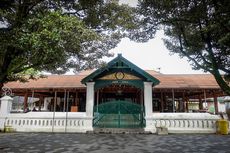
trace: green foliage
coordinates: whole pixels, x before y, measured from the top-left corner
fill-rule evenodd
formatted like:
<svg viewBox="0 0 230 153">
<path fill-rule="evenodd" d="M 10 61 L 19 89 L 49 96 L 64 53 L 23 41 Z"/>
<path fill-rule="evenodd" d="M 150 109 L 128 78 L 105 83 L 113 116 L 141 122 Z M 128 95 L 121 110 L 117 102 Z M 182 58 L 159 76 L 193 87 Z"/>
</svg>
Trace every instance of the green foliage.
<svg viewBox="0 0 230 153">
<path fill-rule="evenodd" d="M 27 82 L 28 79 L 37 79 L 42 77 L 42 78 L 46 77 L 46 76 L 42 74 L 37 70 L 32 69 L 34 68 L 28 68 L 30 69 L 26 69 L 26 70 L 16 74 L 9 75 L 11 81 L 14 81 Z"/>
<path fill-rule="evenodd" d="M 31 68 L 35 71 L 47 71 L 53 73 L 64 73 L 72 68 L 76 71 L 100 67 L 100 65 L 104 63 L 101 59 L 105 56 L 113 56 L 108 51 L 113 48 L 118 44 L 122 37 L 125 37 L 129 31 L 137 28 L 134 18 L 133 9 L 125 5 L 119 5 L 117 1 L 90 0 L 88 1 L 81 0 L 77 1 L 71 0 L 54 0 L 48 1 L 44 0 L 24 1 L 14 1 L 4 1 L 0 2 L 0 20 L 1 24 L 0 29 L 0 85 L 11 80 L 25 80 L 23 73 Z M 32 77 L 34 73 L 29 71 Z"/>
<path fill-rule="evenodd" d="M 167 37 L 164 41 L 167 47 L 172 53 L 176 53 L 183 57 L 187 57 L 191 63 L 194 69 L 202 69 L 209 72 L 214 75 L 218 83 L 225 93 L 230 95 L 230 88 L 227 83 L 221 75 L 220 72 L 224 72 L 227 77 L 230 73 L 230 31 L 229 27 L 230 21 L 230 4 L 228 0 L 222 0 L 220 1 L 214 0 L 146 0 L 140 0 L 139 3 L 139 13 L 143 15 L 144 20 L 150 25 L 149 29 L 163 28 Z M 151 36 L 155 33 L 154 29 L 150 35 Z M 151 24 L 153 20 L 156 24 Z"/>
</svg>

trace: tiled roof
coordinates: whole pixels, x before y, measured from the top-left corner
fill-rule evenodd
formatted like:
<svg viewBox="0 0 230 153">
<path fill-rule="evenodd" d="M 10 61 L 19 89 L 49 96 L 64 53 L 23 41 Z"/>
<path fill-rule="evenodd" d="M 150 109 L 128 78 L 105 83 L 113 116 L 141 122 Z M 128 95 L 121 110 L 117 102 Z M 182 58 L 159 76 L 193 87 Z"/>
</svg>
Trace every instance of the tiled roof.
<svg viewBox="0 0 230 153">
<path fill-rule="evenodd" d="M 181 88 L 185 89 L 190 88 L 195 88 L 197 89 L 202 88 L 206 89 L 208 88 L 212 89 L 216 89 L 220 88 L 216 82 L 213 76 L 209 74 L 176 74 L 172 75 L 166 74 L 162 74 L 152 70 L 146 70 L 149 74 L 156 78 L 160 80 L 160 84 L 154 87 L 158 89 L 165 88 Z M 89 71 L 84 71 L 75 75 L 50 75 L 45 78 L 41 78 L 37 80 L 28 80 L 30 81 L 25 83 L 17 82 L 10 82 L 5 85 L 8 87 L 14 89 L 38 89 L 59 88 L 85 88 L 85 84 L 81 84 L 81 80 L 88 75 L 94 71 L 91 70 L 87 70 Z"/>
<path fill-rule="evenodd" d="M 172 75 L 163 74 L 159 75 L 155 75 L 153 76 L 160 80 L 160 84 L 155 87 L 156 88 L 199 88 L 210 88 L 215 89 L 220 88 L 213 76 L 210 74 L 188 74 Z"/>
<path fill-rule="evenodd" d="M 40 89 L 57 88 L 68 88 L 85 87 L 85 85 L 81 84 L 81 80 L 86 76 L 82 75 L 49 75 L 45 78 L 41 78 L 37 80 L 29 80 L 29 82 L 21 83 L 23 82 L 10 82 L 5 85 L 8 87 L 14 89 L 25 89 L 23 88 L 32 89 Z"/>
</svg>

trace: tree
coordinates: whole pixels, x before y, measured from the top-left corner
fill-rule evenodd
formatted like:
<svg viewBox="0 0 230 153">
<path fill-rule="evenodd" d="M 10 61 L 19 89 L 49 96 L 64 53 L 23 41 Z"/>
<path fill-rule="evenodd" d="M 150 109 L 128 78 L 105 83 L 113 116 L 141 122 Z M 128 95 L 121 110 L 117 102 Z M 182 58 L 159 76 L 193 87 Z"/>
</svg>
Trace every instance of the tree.
<svg viewBox="0 0 230 153">
<path fill-rule="evenodd" d="M 219 85 L 226 94 L 230 95 L 229 79 L 230 73 L 230 4 L 228 0 L 155 0 L 141 0 L 138 5 L 139 13 L 143 15 L 144 20 L 148 25 L 148 29 L 154 29 L 148 31 L 151 33 L 155 33 L 156 29 L 163 28 L 167 37 L 164 41 L 170 52 L 178 54 L 182 57 L 187 57 L 190 62 L 191 62 L 194 69 L 202 69 L 207 72 L 210 72 L 215 78 Z"/>
<path fill-rule="evenodd" d="M 125 5 L 119 5 L 118 1 L 90 0 L 32 0 L 4 0 L 0 2 L 0 90 L 4 83 L 14 80 L 26 80 L 25 76 L 29 74 L 33 77 L 33 72 L 42 71 L 46 71 L 54 73 L 63 73 L 73 67 L 76 71 L 89 68 L 94 68 L 98 67 L 103 63 L 101 59 L 105 56 L 112 56 L 108 51 L 116 46 L 127 31 L 134 29 L 136 27 L 134 22 L 133 9 Z"/>
</svg>

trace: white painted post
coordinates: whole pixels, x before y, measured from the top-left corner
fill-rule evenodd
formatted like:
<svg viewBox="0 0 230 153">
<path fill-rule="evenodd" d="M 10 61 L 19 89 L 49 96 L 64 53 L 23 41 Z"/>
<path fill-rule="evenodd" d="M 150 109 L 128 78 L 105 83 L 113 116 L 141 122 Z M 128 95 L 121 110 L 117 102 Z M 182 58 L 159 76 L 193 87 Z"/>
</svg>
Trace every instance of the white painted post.
<svg viewBox="0 0 230 153">
<path fill-rule="evenodd" d="M 85 126 L 86 126 L 87 131 L 92 131 L 93 129 L 93 115 L 94 99 L 94 86 L 95 82 L 87 82 L 86 85 L 87 83 L 86 99 L 86 115 L 89 119 Z"/>
<path fill-rule="evenodd" d="M 0 117 L 0 130 L 3 131 L 4 129 L 4 125 L 5 119 L 10 113 L 12 106 L 12 104 L 13 98 L 12 98 L 8 96 L 5 96 L 1 98 L 1 102 Z"/>
<path fill-rule="evenodd" d="M 153 133 L 157 132 L 156 131 L 155 127 L 152 125 L 151 124 L 151 119 L 153 111 L 152 110 L 152 82 L 144 82 L 144 100 L 145 112 L 145 116 L 146 124 L 145 131 L 149 131 Z"/>
<path fill-rule="evenodd" d="M 10 112 L 11 111 L 13 98 L 12 98 L 8 96 L 5 96 L 1 98 L 1 111 L 0 112 L 1 116 L 8 116 L 8 115 Z"/>
<path fill-rule="evenodd" d="M 93 117 L 93 113 L 94 99 L 94 86 L 95 82 L 90 82 L 86 83 L 87 85 L 86 100 L 86 115 L 89 117 Z"/>
<path fill-rule="evenodd" d="M 144 99 L 145 113 L 146 117 L 148 117 L 152 115 L 152 82 L 144 82 Z"/>
</svg>

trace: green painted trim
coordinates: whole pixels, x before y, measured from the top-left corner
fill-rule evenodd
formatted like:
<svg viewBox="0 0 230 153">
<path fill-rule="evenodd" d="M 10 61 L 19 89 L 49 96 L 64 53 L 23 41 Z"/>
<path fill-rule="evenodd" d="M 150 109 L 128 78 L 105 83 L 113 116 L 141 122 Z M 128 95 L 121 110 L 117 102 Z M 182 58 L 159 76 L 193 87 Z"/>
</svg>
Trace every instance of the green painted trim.
<svg viewBox="0 0 230 153">
<path fill-rule="evenodd" d="M 144 88 L 143 81 L 141 80 L 97 80 L 95 83 L 94 89 L 97 90 L 103 87 L 110 86 L 108 85 L 115 84 L 125 84 L 135 86 L 137 88 L 143 89 Z"/>
<path fill-rule="evenodd" d="M 160 81 L 149 74 L 137 66 L 126 59 L 120 54 L 118 54 L 118 56 L 111 61 L 104 67 L 98 69 L 89 75 L 84 78 L 83 78 L 81 82 L 84 84 L 87 82 L 89 82 L 93 81 L 97 82 L 99 80 L 95 80 L 96 78 L 104 73 L 109 73 L 119 71 L 129 72 L 130 73 L 138 76 L 144 79 L 141 81 L 152 82 L 153 82 L 153 86 L 154 86 L 160 83 Z"/>
</svg>

